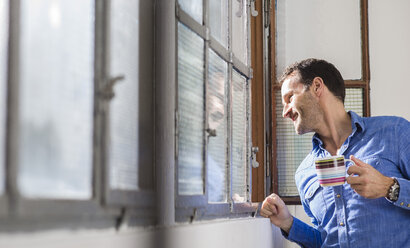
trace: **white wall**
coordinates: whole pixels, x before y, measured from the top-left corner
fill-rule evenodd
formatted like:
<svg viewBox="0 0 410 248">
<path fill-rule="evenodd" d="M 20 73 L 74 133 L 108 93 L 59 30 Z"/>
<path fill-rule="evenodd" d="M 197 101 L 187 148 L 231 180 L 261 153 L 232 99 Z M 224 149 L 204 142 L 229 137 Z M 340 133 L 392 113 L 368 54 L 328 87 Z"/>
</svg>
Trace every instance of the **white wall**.
<svg viewBox="0 0 410 248">
<path fill-rule="evenodd" d="M 410 99 L 409 95 L 410 89 L 410 79 L 409 75 L 410 69 L 410 29 L 408 25 L 410 22 L 410 17 L 409 13 L 410 7 L 410 1 L 406 0 L 385 1 L 379 0 L 371 0 L 369 3 L 369 42 L 370 72 L 371 76 L 370 83 L 371 90 L 370 94 L 371 108 L 371 115 L 398 115 L 410 120 Z"/>
<path fill-rule="evenodd" d="M 119 247 L 124 248 L 193 248 L 227 248 L 232 247 L 236 248 L 247 247 L 270 248 L 279 248 L 283 246 L 279 245 L 274 245 L 273 237 L 277 237 L 281 238 L 279 230 L 275 227 L 272 227 L 268 219 L 262 218 L 248 218 L 244 219 L 226 220 L 180 225 L 176 225 L 169 228 L 129 230 L 118 232 L 113 230 L 97 231 L 57 231 L 33 233 L 13 234 L 0 234 L 0 247 L 15 248 L 42 248 L 46 247 L 59 248 L 79 247 L 84 248 L 90 247 L 107 248 Z"/>
</svg>

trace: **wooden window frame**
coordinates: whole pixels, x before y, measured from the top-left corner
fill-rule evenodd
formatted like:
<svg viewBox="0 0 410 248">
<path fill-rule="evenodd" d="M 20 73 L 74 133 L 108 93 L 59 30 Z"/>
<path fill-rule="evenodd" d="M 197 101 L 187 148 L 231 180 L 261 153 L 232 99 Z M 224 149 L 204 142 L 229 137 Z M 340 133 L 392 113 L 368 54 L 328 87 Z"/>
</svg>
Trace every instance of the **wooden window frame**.
<svg viewBox="0 0 410 248">
<path fill-rule="evenodd" d="M 257 155 L 257 160 L 260 164 L 258 168 L 252 168 L 252 198 L 255 201 L 262 201 L 267 194 L 274 193 L 278 194 L 278 181 L 276 127 L 276 106 L 275 93 L 281 89 L 280 85 L 277 81 L 275 57 L 276 59 L 276 12 L 275 1 L 271 0 L 255 0 L 255 6 L 260 15 L 251 19 L 252 41 L 252 65 L 254 69 L 254 74 L 252 88 L 252 136 L 253 146 L 259 147 L 259 152 Z M 346 88 L 358 88 L 363 89 L 363 116 L 370 116 L 369 81 L 370 83 L 368 20 L 368 0 L 360 0 L 361 49 L 362 53 L 361 58 L 362 72 L 361 79 L 355 80 L 345 80 L 345 84 Z M 300 199 L 298 195 L 293 197 L 282 197 L 286 204 L 300 204 Z M 268 42 L 268 46 L 264 48 L 264 26 L 267 22 L 270 26 Z M 264 53 L 263 49 L 268 49 L 268 68 L 264 67 Z M 270 126 L 265 124 L 266 117 L 268 118 Z M 269 75 L 269 78 L 264 79 L 265 74 Z M 264 3 L 264 11 L 261 10 Z M 260 13 L 268 13 L 265 16 Z M 271 103 L 266 106 L 265 102 Z M 265 182 L 266 178 L 270 181 Z"/>
</svg>

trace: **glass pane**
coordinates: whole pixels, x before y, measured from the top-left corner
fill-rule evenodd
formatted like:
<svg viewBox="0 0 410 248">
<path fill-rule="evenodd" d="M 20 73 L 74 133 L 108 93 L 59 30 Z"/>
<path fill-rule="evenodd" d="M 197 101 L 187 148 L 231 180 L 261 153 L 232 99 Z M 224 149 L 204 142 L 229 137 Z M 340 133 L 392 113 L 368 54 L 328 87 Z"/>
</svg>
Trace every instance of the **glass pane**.
<svg viewBox="0 0 410 248">
<path fill-rule="evenodd" d="M 361 88 L 346 88 L 345 105 L 346 112 L 347 111 L 352 110 L 360 116 L 363 116 L 363 106 L 364 108 L 363 99 L 363 89 Z"/>
<path fill-rule="evenodd" d="M 125 79 L 114 86 L 115 96 L 110 103 L 110 122 L 109 169 L 110 187 L 115 189 L 132 190 L 137 190 L 142 187 L 153 189 L 153 183 L 153 99 L 152 82 L 153 34 L 149 24 L 151 12 L 150 7 L 152 1 L 128 0 L 111 1 L 110 53 L 111 63 L 110 71 L 112 76 L 124 75 Z M 145 18 L 142 26 L 141 18 Z M 144 58 L 143 63 L 138 59 Z M 141 35 L 145 39 L 140 39 Z"/>
<path fill-rule="evenodd" d="M 245 0 L 233 0 L 232 3 L 232 46 L 233 54 L 242 62 L 246 65 L 248 65 L 247 61 L 248 59 L 247 53 L 248 49 L 247 23 L 247 9 Z"/>
<path fill-rule="evenodd" d="M 216 131 L 216 137 L 209 136 L 208 147 L 208 155 L 207 159 L 208 167 L 208 198 L 209 202 L 227 202 L 228 183 L 227 178 L 228 174 L 227 163 L 227 115 L 226 111 L 227 101 L 226 87 L 227 83 L 227 63 L 220 58 L 217 54 L 210 49 L 209 60 L 209 72 L 208 97 L 209 101 L 208 110 L 208 127 Z"/>
<path fill-rule="evenodd" d="M 23 0 L 21 4 L 21 50 L 20 54 L 21 68 L 21 76 L 19 102 L 19 166 L 18 185 L 22 194 L 27 197 L 54 198 L 90 198 L 92 194 L 93 102 L 93 90 L 94 12 L 94 1 L 77 0 L 69 1 L 45 0 L 41 1 Z"/>
<path fill-rule="evenodd" d="M 302 0 L 279 0 L 277 3 L 277 38 L 277 76 L 279 77 L 288 65 L 301 60 L 312 57 L 317 58 L 324 59 L 332 63 L 338 68 L 345 79 L 360 79 L 362 74 L 361 61 L 361 34 L 360 11 L 360 1 L 354 0 L 335 1 L 321 0 L 310 1 Z"/>
<path fill-rule="evenodd" d="M 6 98 L 7 68 L 7 53 L 8 31 L 8 1 L 4 0 L 0 0 L 0 194 L 3 194 L 4 190 L 5 176 L 4 170 L 5 166 L 4 164 L 5 158 L 5 140 L 6 108 Z"/>
<path fill-rule="evenodd" d="M 227 47 L 228 39 L 228 1 L 226 0 L 210 0 L 209 4 L 210 6 L 209 14 L 210 30 L 212 36 L 225 47 Z"/>
<path fill-rule="evenodd" d="M 288 119 L 282 118 L 282 113 L 283 107 L 281 99 L 281 91 L 275 91 L 276 101 L 276 124 L 277 146 L 277 156 L 278 178 L 278 191 L 281 196 L 298 196 L 298 192 L 294 178 L 295 173 L 300 164 L 312 149 L 312 139 L 313 133 L 302 135 L 297 135 L 295 131 L 293 123 Z"/>
<path fill-rule="evenodd" d="M 184 11 L 188 14 L 195 20 L 202 25 L 203 21 L 203 0 L 178 0 L 178 2 L 182 10 Z"/>
<path fill-rule="evenodd" d="M 246 92 L 246 78 L 242 76 L 234 70 L 232 78 L 233 87 L 232 96 L 232 197 L 235 202 L 246 201 L 247 185 L 247 180 L 246 176 L 247 168 L 247 132 L 246 134 L 247 126 Z"/>
<path fill-rule="evenodd" d="M 205 101 L 204 88 L 204 41 L 198 36 L 181 23 L 178 23 L 178 121 L 178 186 L 180 195 L 200 195 L 204 194 L 204 130 L 205 116 L 204 105 Z"/>
</svg>

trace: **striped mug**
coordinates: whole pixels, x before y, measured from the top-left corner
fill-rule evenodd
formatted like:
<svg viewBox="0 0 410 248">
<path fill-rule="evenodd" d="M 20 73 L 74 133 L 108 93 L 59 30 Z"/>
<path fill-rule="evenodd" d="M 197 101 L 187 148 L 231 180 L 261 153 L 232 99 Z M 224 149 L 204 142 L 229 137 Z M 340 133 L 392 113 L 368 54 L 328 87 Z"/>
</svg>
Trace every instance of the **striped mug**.
<svg viewBox="0 0 410 248">
<path fill-rule="evenodd" d="M 320 185 L 323 186 L 335 186 L 344 184 L 346 180 L 346 167 L 345 163 L 348 161 L 354 163 L 351 159 L 345 159 L 343 155 L 335 156 L 315 159 L 315 163 L 316 171 Z"/>
</svg>

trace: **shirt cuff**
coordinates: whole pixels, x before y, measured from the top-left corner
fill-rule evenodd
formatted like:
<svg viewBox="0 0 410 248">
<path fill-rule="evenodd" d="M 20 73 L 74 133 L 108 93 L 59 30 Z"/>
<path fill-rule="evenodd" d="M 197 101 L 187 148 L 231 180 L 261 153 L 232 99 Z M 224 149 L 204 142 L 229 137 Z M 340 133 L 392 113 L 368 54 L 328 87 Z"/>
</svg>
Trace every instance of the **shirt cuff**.
<svg viewBox="0 0 410 248">
<path fill-rule="evenodd" d="M 281 229 L 282 235 L 287 239 L 293 242 L 297 243 L 303 247 L 320 247 L 322 242 L 321 239 L 321 235 L 319 231 L 311 226 L 310 226 L 302 221 L 294 217 L 292 226 L 288 234 Z"/>
<path fill-rule="evenodd" d="M 410 210 L 410 181 L 402 178 L 395 178 L 398 182 L 400 186 L 399 196 L 396 202 L 391 202 L 396 206 L 409 210 Z"/>
</svg>

